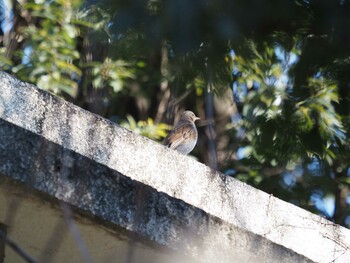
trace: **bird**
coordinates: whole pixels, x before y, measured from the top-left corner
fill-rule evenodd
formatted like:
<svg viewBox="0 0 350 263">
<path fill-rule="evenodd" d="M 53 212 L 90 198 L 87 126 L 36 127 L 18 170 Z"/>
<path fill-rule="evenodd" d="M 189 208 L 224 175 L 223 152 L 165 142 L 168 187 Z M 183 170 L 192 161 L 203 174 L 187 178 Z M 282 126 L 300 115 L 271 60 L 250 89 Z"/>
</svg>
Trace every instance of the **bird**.
<svg viewBox="0 0 350 263">
<path fill-rule="evenodd" d="M 168 134 L 164 140 L 163 144 L 168 147 L 177 151 L 185 155 L 189 154 L 194 148 L 197 142 L 198 136 L 197 129 L 195 125 L 195 121 L 201 119 L 195 115 L 192 111 L 187 111 L 182 112 L 179 120 L 174 127 Z"/>
</svg>

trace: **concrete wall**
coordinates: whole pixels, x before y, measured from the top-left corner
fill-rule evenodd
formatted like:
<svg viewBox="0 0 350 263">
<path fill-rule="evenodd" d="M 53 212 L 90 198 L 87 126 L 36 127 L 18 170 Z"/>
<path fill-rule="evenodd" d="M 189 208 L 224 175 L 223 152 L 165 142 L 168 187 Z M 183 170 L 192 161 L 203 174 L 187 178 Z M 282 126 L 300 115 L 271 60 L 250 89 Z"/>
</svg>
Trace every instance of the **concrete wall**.
<svg viewBox="0 0 350 263">
<path fill-rule="evenodd" d="M 0 73 L 0 173 L 13 180 L 20 181 L 49 196 L 68 203 L 89 215 L 93 215 L 104 222 L 96 222 L 96 228 L 101 224 L 109 223 L 152 242 L 174 250 L 179 254 L 188 256 L 203 262 L 305 262 L 309 261 L 322 262 L 350 262 L 350 231 L 324 219 L 253 188 L 232 178 L 224 176 L 187 156 L 183 156 L 148 139 L 137 135 L 106 120 L 25 83 L 19 81 L 4 73 Z"/>
<path fill-rule="evenodd" d="M 82 241 L 78 241 L 71 231 L 74 231 L 67 220 L 59 202 L 27 187 L 4 176 L 0 176 L 0 219 L 7 227 L 8 236 L 33 258 L 39 262 L 48 263 L 60 263 L 99 262 L 106 263 L 110 262 L 127 263 L 131 262 L 158 263 L 164 262 L 175 263 L 181 262 L 188 263 L 193 262 L 193 259 L 177 254 L 173 251 L 141 237 L 119 228 L 98 220 L 86 214 L 75 211 L 72 223 Z M 4 263 L 15 263 L 26 262 L 8 246 L 6 246 Z"/>
</svg>

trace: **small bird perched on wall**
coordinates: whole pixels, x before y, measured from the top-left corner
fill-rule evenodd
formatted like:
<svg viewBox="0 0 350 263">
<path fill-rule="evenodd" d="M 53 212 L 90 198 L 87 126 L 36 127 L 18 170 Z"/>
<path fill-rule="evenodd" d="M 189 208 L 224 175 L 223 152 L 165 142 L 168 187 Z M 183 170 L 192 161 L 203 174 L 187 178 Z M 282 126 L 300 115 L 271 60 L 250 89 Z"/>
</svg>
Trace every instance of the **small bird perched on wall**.
<svg viewBox="0 0 350 263">
<path fill-rule="evenodd" d="M 195 121 L 201 119 L 197 117 L 192 111 L 184 111 L 181 115 L 179 120 L 173 129 L 169 133 L 165 139 L 163 144 L 170 148 L 178 151 L 181 153 L 186 155 L 192 151 L 195 146 L 197 142 L 198 137 L 198 133 L 195 125 Z"/>
</svg>

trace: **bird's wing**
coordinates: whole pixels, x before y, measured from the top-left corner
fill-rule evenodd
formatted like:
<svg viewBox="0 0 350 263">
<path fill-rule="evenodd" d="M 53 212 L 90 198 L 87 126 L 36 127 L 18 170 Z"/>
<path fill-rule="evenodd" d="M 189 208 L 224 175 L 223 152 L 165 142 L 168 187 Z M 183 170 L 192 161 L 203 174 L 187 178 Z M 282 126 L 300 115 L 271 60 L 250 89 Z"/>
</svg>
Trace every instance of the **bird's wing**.
<svg viewBox="0 0 350 263">
<path fill-rule="evenodd" d="M 169 133 L 164 142 L 164 146 L 165 145 L 172 149 L 175 149 L 185 141 L 189 136 L 191 132 L 192 125 L 190 124 L 186 125 L 182 125 L 181 127 L 176 128 Z"/>
</svg>

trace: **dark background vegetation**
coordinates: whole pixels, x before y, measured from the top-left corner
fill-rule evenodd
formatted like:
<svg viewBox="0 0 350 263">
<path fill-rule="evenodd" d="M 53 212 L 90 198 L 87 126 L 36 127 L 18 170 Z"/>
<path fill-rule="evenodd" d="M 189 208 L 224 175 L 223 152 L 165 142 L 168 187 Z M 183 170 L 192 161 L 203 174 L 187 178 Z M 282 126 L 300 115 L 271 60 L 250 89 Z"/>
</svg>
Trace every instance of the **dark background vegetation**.
<svg viewBox="0 0 350 263">
<path fill-rule="evenodd" d="M 175 117 L 185 109 L 193 110 L 202 120 L 198 123 L 199 140 L 193 155 L 201 162 L 285 200 L 316 213 L 346 227 L 350 226 L 349 192 L 350 176 L 349 164 L 350 62 L 350 2 L 345 0 L 268 0 L 206 0 L 171 0 L 80 1 L 76 0 L 28 1 L 0 1 L 2 26 L 0 33 L 0 68 L 89 110 L 99 114 L 152 139 L 161 141 Z"/>
</svg>

